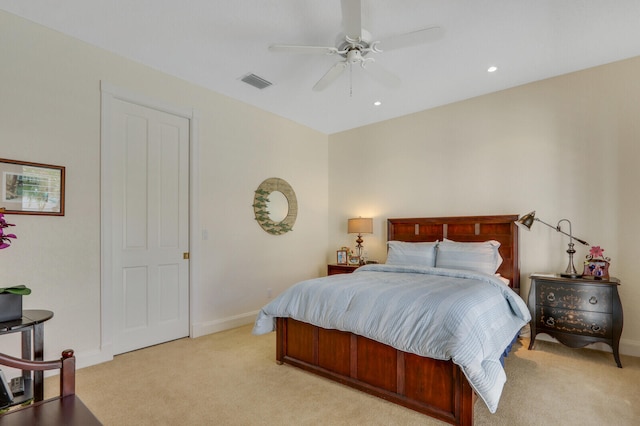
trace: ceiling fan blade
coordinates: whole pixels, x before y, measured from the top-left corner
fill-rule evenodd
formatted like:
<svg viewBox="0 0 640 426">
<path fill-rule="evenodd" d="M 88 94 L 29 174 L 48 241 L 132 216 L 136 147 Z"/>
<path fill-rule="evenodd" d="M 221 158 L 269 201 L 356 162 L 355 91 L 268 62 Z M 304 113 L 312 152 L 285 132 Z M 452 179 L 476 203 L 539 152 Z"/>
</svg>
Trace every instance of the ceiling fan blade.
<svg viewBox="0 0 640 426">
<path fill-rule="evenodd" d="M 327 71 L 323 77 L 314 85 L 313 90 L 316 91 L 321 91 L 328 87 L 332 83 L 339 77 L 347 66 L 346 61 L 342 61 L 337 63 Z"/>
<path fill-rule="evenodd" d="M 343 26 L 345 35 L 350 39 L 359 41 L 361 38 L 362 29 L 361 18 L 361 0 L 342 0 L 341 4 L 342 6 Z"/>
<path fill-rule="evenodd" d="M 381 66 L 376 62 L 369 62 L 363 67 L 365 71 L 374 79 L 381 84 L 389 88 L 394 89 L 399 88 L 401 84 L 399 77 L 387 70 Z"/>
<path fill-rule="evenodd" d="M 431 27 L 390 37 L 379 41 L 376 44 L 377 48 L 384 52 L 397 49 L 414 46 L 421 44 L 438 40 L 442 38 L 444 34 L 444 29 L 440 27 Z"/>
<path fill-rule="evenodd" d="M 299 54 L 332 54 L 337 53 L 337 49 L 334 47 L 312 46 L 290 45 L 282 45 L 274 44 L 269 46 L 269 51 L 274 52 L 294 53 Z"/>
</svg>

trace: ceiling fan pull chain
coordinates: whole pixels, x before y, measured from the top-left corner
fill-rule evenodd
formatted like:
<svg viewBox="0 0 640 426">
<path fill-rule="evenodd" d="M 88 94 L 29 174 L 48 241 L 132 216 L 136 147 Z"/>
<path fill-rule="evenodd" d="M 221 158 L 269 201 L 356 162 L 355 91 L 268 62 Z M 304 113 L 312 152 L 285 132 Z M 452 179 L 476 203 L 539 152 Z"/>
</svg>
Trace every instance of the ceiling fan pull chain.
<svg viewBox="0 0 640 426">
<path fill-rule="evenodd" d="M 349 63 L 349 87 L 350 97 L 352 97 L 353 93 L 352 87 L 353 83 L 353 74 L 352 76 L 353 67 L 351 63 Z"/>
</svg>

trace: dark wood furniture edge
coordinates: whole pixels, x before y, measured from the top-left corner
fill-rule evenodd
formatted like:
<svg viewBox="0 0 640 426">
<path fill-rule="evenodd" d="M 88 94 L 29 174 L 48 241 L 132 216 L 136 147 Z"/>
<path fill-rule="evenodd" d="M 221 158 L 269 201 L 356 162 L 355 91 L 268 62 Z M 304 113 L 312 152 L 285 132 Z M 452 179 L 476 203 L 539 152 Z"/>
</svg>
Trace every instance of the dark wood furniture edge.
<svg viewBox="0 0 640 426">
<path fill-rule="evenodd" d="M 76 394 L 61 397 L 57 397 L 37 402 L 27 406 L 15 409 L 3 415 L 0 415 L 0 426 L 11 426 L 40 425 L 38 424 L 73 426 L 77 425 L 86 426 L 96 425 L 97 426 L 102 424 Z M 60 419 L 60 422 L 54 422 L 54 419 Z"/>
<path fill-rule="evenodd" d="M 387 220 L 387 237 L 388 241 L 398 240 L 403 241 L 417 242 L 442 241 L 445 237 L 455 241 L 468 242 L 480 242 L 492 239 L 502 242 L 499 252 L 503 258 L 503 262 L 497 270 L 503 277 L 510 280 L 509 286 L 519 293 L 521 279 L 518 248 L 519 246 L 517 220 L 519 215 L 491 215 L 487 216 L 462 216 L 423 218 L 392 218 Z M 490 233 L 492 225 L 501 225 L 509 230 L 508 234 L 495 235 Z M 413 229 L 415 225 L 419 225 L 419 234 L 412 234 L 402 233 L 397 229 Z M 460 227 L 459 231 L 452 229 L 456 226 Z M 485 227 L 489 229 L 488 233 L 483 232 Z"/>
<path fill-rule="evenodd" d="M 327 275 L 333 275 L 343 273 L 351 273 L 360 267 L 360 265 L 353 265 L 333 264 L 327 264 Z"/>
<path fill-rule="evenodd" d="M 39 371 L 60 369 L 60 396 L 66 396 L 75 394 L 75 358 L 73 349 L 68 349 L 63 351 L 59 360 L 47 361 L 32 361 L 14 357 L 0 353 L 0 365 L 4 365 L 10 367 L 24 370 Z"/>
<path fill-rule="evenodd" d="M 22 345 L 22 359 L 27 360 L 31 360 L 42 361 L 44 348 L 44 323 L 54 316 L 52 311 L 37 309 L 39 310 L 23 310 L 21 318 L 13 321 L 7 321 L 0 323 L 0 335 L 20 332 Z M 44 393 L 43 391 L 44 379 L 43 370 L 38 370 L 34 371 L 32 380 L 31 373 L 23 369 L 23 378 L 32 382 L 32 395 L 35 401 L 39 401 L 43 400 Z"/>
<path fill-rule="evenodd" d="M 375 347 L 383 351 L 388 350 L 389 346 L 346 332 L 337 332 L 347 336 L 351 341 L 347 355 L 350 366 L 348 374 L 342 374 L 319 365 L 319 359 L 323 356 L 319 339 L 320 330 L 328 331 L 315 326 L 288 318 L 277 318 L 276 324 L 277 354 L 276 360 L 279 365 L 285 363 L 397 404 L 454 425 L 472 425 L 474 405 L 477 397 L 460 368 L 450 361 L 440 361 L 425 357 L 413 356 L 414 361 L 418 360 L 423 371 L 440 368 L 435 364 L 447 364 L 451 366 L 453 373 L 450 379 L 454 385 L 452 389 L 452 393 L 448 395 L 440 393 L 433 401 L 411 398 L 405 394 L 405 379 L 414 372 L 405 369 L 405 356 L 412 355 L 395 349 L 397 360 L 393 373 L 397 378 L 396 391 L 385 389 L 359 378 L 357 372 L 363 370 L 371 370 L 377 367 L 364 365 L 359 361 L 358 346 L 356 342 L 358 338 L 368 340 L 368 348 Z M 289 355 L 289 345 L 299 345 L 304 343 L 297 340 L 299 336 L 289 333 L 289 326 L 292 322 L 307 329 L 313 340 L 310 358 L 306 361 L 298 357 Z M 453 408 L 449 411 L 437 407 L 442 400 L 450 400 Z"/>
<path fill-rule="evenodd" d="M 76 361 L 73 350 L 68 349 L 61 352 L 61 359 L 49 361 L 33 361 L 15 357 L 0 353 L 0 364 L 8 367 L 31 371 L 60 370 L 60 379 L 59 396 L 45 400 L 37 401 L 32 404 L 10 410 L 0 416 L 0 425 L 11 425 L 38 424 L 38 419 L 47 418 L 47 424 L 81 424 L 85 426 L 101 424 L 86 406 L 75 394 L 75 377 Z M 57 418 L 59 421 L 52 420 Z"/>
</svg>

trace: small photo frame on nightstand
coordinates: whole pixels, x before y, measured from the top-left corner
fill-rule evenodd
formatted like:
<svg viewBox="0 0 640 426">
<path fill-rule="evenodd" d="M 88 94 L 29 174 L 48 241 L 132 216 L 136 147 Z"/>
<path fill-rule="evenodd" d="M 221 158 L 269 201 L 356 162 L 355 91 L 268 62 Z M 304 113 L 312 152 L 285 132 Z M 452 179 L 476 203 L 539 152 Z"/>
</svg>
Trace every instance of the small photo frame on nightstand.
<svg viewBox="0 0 640 426">
<path fill-rule="evenodd" d="M 603 259 L 590 259 L 585 261 L 583 273 L 583 276 L 591 276 L 597 279 L 605 279 L 609 278 L 609 262 Z"/>
<path fill-rule="evenodd" d="M 342 250 L 337 250 L 337 264 L 340 265 L 347 265 L 348 263 L 348 251 L 346 250 L 340 249 Z"/>
<path fill-rule="evenodd" d="M 351 266 L 359 266 L 360 264 L 360 258 L 356 255 L 352 255 L 348 256 L 348 264 Z"/>
</svg>

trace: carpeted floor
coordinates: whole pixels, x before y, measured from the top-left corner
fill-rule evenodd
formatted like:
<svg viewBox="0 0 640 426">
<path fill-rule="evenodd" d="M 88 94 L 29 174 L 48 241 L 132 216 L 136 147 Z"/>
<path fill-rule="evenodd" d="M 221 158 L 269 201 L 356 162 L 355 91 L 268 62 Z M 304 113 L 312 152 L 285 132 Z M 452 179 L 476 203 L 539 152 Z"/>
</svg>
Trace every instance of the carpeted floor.
<svg viewBox="0 0 640 426">
<path fill-rule="evenodd" d="M 275 334 L 251 336 L 251 325 L 195 339 L 183 339 L 117 356 L 113 361 L 78 370 L 76 392 L 105 425 L 440 425 L 445 424 L 413 411 L 302 371 L 293 367 L 275 364 Z M 587 349 L 571 349 L 555 343 L 537 341 L 535 350 L 527 351 L 528 340 L 524 339 L 516 344 L 506 362 L 507 382 L 496 414 L 491 414 L 480 399 L 475 404 L 475 425 L 640 425 L 640 358 L 622 356 L 623 369 L 617 368 L 611 354 Z M 57 390 L 57 376 L 45 380 L 46 395 Z"/>
</svg>

